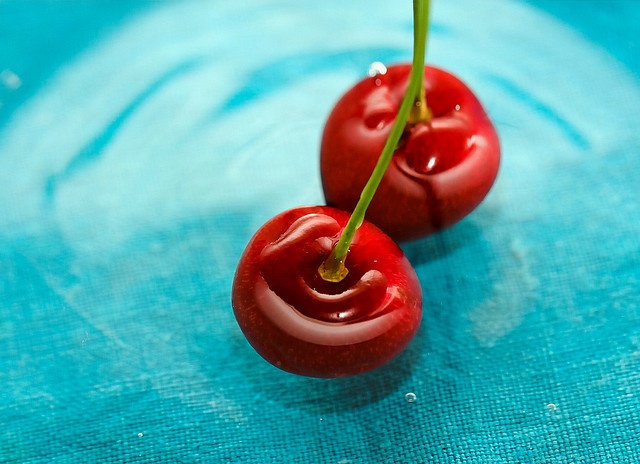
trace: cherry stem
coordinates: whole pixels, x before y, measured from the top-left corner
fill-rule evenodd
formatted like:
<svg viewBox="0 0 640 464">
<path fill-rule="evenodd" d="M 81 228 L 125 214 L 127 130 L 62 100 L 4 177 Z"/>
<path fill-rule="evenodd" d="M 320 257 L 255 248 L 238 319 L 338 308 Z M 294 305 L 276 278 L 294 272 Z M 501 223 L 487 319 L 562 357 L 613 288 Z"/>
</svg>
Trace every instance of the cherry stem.
<svg viewBox="0 0 640 464">
<path fill-rule="evenodd" d="M 432 119 L 432 113 L 427 104 L 426 99 L 426 94 L 424 84 L 424 80 L 420 78 L 420 87 L 414 96 L 414 103 L 409 114 L 407 121 L 410 125 L 428 121 Z M 414 45 L 413 67 L 417 67 L 422 70 L 424 70 L 426 46 L 428 34 L 429 14 L 429 0 L 423 0 L 424 4 L 423 20 L 425 25 L 422 37 L 417 37 L 418 32 L 416 3 L 421 3 L 420 0 L 414 0 L 414 14 L 416 23 L 414 40 L 419 41 L 424 47 L 421 54 L 415 54 L 416 46 Z"/>
<path fill-rule="evenodd" d="M 412 109 L 416 108 L 420 111 L 430 113 L 424 100 L 424 69 L 429 10 L 429 0 L 413 0 L 414 32 L 413 60 L 407 88 L 396 117 L 394 121 L 384 147 L 368 181 L 362 191 L 359 199 L 336 245 L 329 256 L 321 265 L 318 270 L 319 274 L 325 281 L 334 282 L 341 282 L 348 273 L 345 262 L 348 251 L 357 230 L 362 223 L 367 209 L 382 179 L 408 122 L 412 123 L 410 117 Z"/>
</svg>

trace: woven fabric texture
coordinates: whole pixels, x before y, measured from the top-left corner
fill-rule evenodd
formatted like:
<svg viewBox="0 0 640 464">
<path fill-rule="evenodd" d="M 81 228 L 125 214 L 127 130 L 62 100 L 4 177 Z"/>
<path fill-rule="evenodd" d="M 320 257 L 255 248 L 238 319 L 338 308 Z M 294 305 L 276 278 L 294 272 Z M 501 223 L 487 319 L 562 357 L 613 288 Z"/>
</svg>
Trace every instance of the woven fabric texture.
<svg viewBox="0 0 640 464">
<path fill-rule="evenodd" d="M 434 1 L 427 60 L 460 76 L 478 94 L 501 135 L 503 161 L 497 182 L 484 203 L 460 224 L 435 236 L 402 246 L 419 275 L 425 296 L 424 319 L 416 338 L 398 359 L 377 371 L 348 379 L 318 380 L 286 374 L 266 363 L 248 346 L 233 317 L 229 291 L 237 260 L 254 231 L 273 215 L 294 206 L 323 203 L 318 164 L 319 135 L 331 105 L 377 61 L 389 64 L 412 59 L 412 3 L 395 1 L 104 1 L 0 0 L 0 463 L 39 463 L 635 463 L 640 462 L 640 77 L 640 3 L 530 0 Z"/>
</svg>

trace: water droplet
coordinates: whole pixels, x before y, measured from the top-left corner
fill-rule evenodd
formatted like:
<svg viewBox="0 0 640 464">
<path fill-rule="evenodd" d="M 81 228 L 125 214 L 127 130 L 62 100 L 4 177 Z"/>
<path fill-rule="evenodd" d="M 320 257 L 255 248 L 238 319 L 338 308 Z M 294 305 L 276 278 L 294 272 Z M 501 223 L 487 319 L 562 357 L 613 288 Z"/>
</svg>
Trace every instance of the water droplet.
<svg viewBox="0 0 640 464">
<path fill-rule="evenodd" d="M 405 394 L 405 400 L 410 403 L 412 403 L 416 401 L 417 399 L 417 397 L 415 393 L 410 392 Z"/>
<path fill-rule="evenodd" d="M 145 435 L 141 432 L 139 433 L 138 434 L 139 439 L 140 438 L 144 436 Z"/>
<path fill-rule="evenodd" d="M 458 104 L 455 105 L 455 110 L 458 111 L 461 109 L 461 106 Z"/>
<path fill-rule="evenodd" d="M 371 63 L 368 69 L 367 74 L 369 77 L 377 77 L 375 76 L 383 75 L 387 73 L 387 69 L 385 65 L 382 63 L 378 61 Z M 379 85 L 377 79 L 376 81 L 376 85 Z"/>
</svg>

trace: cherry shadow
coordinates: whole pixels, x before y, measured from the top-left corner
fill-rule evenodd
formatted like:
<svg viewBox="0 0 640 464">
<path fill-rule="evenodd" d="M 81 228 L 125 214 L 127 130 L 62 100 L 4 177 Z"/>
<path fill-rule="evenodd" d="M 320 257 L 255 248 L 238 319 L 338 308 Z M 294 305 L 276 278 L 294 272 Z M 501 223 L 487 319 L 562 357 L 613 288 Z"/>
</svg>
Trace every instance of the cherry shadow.
<svg viewBox="0 0 640 464">
<path fill-rule="evenodd" d="M 440 232 L 432 236 L 415 241 L 401 244 L 401 247 L 409 260 L 415 267 L 442 259 L 463 247 L 468 246 L 480 239 L 483 230 L 475 223 L 471 220 L 466 220 L 451 228 Z"/>
<path fill-rule="evenodd" d="M 421 339 L 424 334 L 419 333 L 407 349 L 387 365 L 364 374 L 351 377 L 332 379 L 323 379 L 304 377 L 281 372 L 273 368 L 268 376 L 271 380 L 262 378 L 260 388 L 265 396 L 274 400 L 281 407 L 287 409 L 295 408 L 320 416 L 337 412 L 359 409 L 370 406 L 394 394 L 398 394 L 400 387 L 407 382 L 412 375 L 420 357 L 421 347 L 424 343 Z M 286 383 L 286 389 L 281 388 Z M 276 377 L 280 378 L 279 382 Z"/>
</svg>

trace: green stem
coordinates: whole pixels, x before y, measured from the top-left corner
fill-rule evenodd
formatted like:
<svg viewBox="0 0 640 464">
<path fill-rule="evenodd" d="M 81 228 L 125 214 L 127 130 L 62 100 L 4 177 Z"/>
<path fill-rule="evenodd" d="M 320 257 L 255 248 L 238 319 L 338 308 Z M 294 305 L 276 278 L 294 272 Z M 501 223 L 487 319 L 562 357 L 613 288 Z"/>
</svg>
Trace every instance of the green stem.
<svg viewBox="0 0 640 464">
<path fill-rule="evenodd" d="M 408 117 L 408 124 L 414 124 L 429 121 L 432 117 L 432 113 L 427 105 L 424 84 L 424 80 L 420 79 L 420 88 L 414 96 L 414 104 Z M 424 8 L 423 19 L 425 26 L 423 36 L 419 38 L 414 36 L 414 40 L 419 40 L 424 47 L 421 54 L 417 55 L 415 53 L 416 48 L 414 47 L 413 68 L 418 67 L 422 70 L 424 69 L 425 61 L 426 46 L 428 35 L 429 13 L 429 0 L 424 0 Z M 414 0 L 414 16 L 417 15 L 416 8 L 416 3 L 419 3 L 419 0 Z"/>
<path fill-rule="evenodd" d="M 327 259 L 319 268 L 319 273 L 325 281 L 338 282 L 345 278 L 348 272 L 344 262 L 350 246 L 357 229 L 362 224 L 367 209 L 381 181 L 404 131 L 411 112 L 423 92 L 424 69 L 429 8 L 429 0 L 413 0 L 414 28 L 414 41 L 412 66 L 406 91 L 384 147 L 375 167 L 361 194 L 359 199 L 336 245 Z"/>
</svg>

